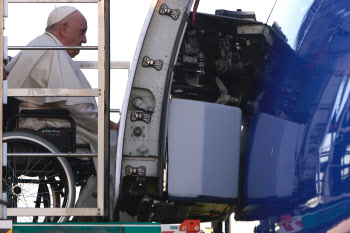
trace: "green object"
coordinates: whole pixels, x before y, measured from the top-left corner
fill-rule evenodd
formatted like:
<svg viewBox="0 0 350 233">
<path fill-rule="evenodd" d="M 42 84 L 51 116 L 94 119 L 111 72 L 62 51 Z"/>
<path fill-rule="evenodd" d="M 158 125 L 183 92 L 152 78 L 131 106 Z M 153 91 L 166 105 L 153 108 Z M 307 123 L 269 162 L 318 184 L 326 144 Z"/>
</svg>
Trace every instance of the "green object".
<svg viewBox="0 0 350 233">
<path fill-rule="evenodd" d="M 345 200 L 335 204 L 330 205 L 326 208 L 316 210 L 315 212 L 306 214 L 307 215 L 302 216 L 303 228 L 303 230 L 307 230 L 311 229 L 320 225 L 320 223 L 325 224 L 329 224 L 333 222 L 337 219 L 341 218 L 345 216 L 348 216 L 350 212 L 349 208 L 350 204 L 349 200 Z"/>
<path fill-rule="evenodd" d="M 161 225 L 158 223 L 13 223 L 13 233 L 161 233 Z"/>
</svg>

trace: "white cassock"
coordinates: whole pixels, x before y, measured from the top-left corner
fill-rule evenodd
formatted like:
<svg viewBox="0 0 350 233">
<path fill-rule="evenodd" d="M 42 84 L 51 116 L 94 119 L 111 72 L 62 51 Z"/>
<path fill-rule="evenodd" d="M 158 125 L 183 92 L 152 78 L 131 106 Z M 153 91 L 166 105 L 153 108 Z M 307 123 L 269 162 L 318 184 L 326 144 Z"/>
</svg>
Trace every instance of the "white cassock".
<svg viewBox="0 0 350 233">
<path fill-rule="evenodd" d="M 90 89 L 91 87 L 89 83 L 79 68 L 75 65 L 73 61 L 65 50 L 31 50 L 20 52 L 5 68 L 9 75 L 7 79 L 9 88 L 60 88 L 83 89 Z M 91 152 L 96 153 L 97 149 L 97 106 L 94 97 L 17 97 L 20 101 L 20 109 L 68 109 L 76 124 L 76 142 L 81 143 L 90 144 Z M 19 124 L 20 127 L 36 130 L 48 127 L 70 127 L 66 121 L 61 120 L 33 118 L 28 118 L 23 120 Z M 96 191 L 96 179 L 89 179 L 88 184 L 84 188 L 88 192 L 81 192 L 77 206 L 81 207 L 96 206 L 96 198 L 94 201 L 90 192 Z M 29 43 L 28 46 L 62 46 L 61 42 L 51 33 L 46 32 Z M 111 132 L 111 138 L 116 138 L 116 132 Z M 110 151 L 113 156 L 115 152 L 115 149 Z M 112 143 L 116 144 L 116 140 Z"/>
<path fill-rule="evenodd" d="M 60 88 L 83 89 L 92 89 L 84 75 L 65 50 L 29 50 L 23 51 L 16 55 L 5 68 L 9 75 L 7 79 L 9 88 Z M 20 101 L 20 109 L 68 109 L 76 124 L 76 129 L 77 135 L 76 139 L 77 143 L 81 143 L 90 144 L 91 151 L 95 153 L 97 149 L 97 106 L 94 97 L 17 97 Z M 58 120 L 35 118 L 29 118 L 20 121 L 20 127 L 36 130 L 47 127 L 67 127 L 67 122 L 62 120 Z M 29 43 L 28 46 L 63 46 L 59 40 L 55 36 L 50 33 L 46 32 Z"/>
</svg>

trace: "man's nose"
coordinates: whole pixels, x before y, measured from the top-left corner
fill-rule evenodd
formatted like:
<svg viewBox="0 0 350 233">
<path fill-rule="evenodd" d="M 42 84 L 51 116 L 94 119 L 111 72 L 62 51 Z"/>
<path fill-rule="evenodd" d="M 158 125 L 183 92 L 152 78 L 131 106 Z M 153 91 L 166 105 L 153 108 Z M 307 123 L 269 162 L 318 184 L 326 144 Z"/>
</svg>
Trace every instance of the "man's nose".
<svg viewBox="0 0 350 233">
<path fill-rule="evenodd" d="M 85 34 L 82 39 L 82 43 L 87 43 L 87 39 Z"/>
</svg>

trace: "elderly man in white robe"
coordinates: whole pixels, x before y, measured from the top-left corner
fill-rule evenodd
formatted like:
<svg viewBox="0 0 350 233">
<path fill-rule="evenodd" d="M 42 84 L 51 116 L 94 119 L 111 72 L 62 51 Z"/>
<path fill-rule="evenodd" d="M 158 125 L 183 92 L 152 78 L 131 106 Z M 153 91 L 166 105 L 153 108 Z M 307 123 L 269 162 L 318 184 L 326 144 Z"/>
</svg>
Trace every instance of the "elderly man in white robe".
<svg viewBox="0 0 350 233">
<path fill-rule="evenodd" d="M 87 89 L 91 87 L 81 70 L 75 65 L 73 59 L 79 52 L 79 50 L 32 50 L 20 52 L 5 68 L 9 75 L 7 79 L 9 88 L 56 88 Z M 90 152 L 97 152 L 97 106 L 94 97 L 18 97 L 19 103 L 19 109 L 67 109 L 75 121 L 76 125 L 76 143 L 90 144 Z M 68 6 L 63 6 L 54 9 L 49 15 L 47 23 L 47 27 L 44 34 L 31 41 L 27 46 L 80 46 L 87 41 L 86 36 L 87 26 L 87 22 L 85 18 L 76 8 Z M 59 120 L 34 118 L 27 118 L 19 122 L 19 127 L 36 130 L 48 127 L 67 127 L 68 123 L 63 120 Z M 91 193 L 96 191 L 96 178 L 89 178 L 87 184 L 83 189 L 76 205 L 78 207 L 96 207 L 96 200 Z M 111 129 L 117 130 L 118 125 L 111 121 Z"/>
</svg>

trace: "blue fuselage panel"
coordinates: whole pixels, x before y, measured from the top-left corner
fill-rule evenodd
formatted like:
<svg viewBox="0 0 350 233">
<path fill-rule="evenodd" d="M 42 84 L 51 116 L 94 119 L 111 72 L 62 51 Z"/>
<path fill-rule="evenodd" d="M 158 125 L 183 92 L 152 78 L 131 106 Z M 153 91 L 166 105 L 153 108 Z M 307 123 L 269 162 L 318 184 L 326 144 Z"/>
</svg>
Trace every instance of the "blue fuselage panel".
<svg viewBox="0 0 350 233">
<path fill-rule="evenodd" d="M 254 95 L 254 110 L 251 114 L 245 141 L 245 154 L 242 197 L 243 204 L 237 218 L 247 220 L 266 220 L 283 224 L 290 222 L 294 224 L 294 229 L 314 231 L 315 227 L 328 229 L 340 224 L 350 216 L 350 108 L 348 99 L 350 92 L 350 1 L 346 0 L 296 0 L 289 0 L 277 4 L 271 19 L 278 23 L 287 40 L 279 33 L 273 34 L 273 45 L 265 47 L 261 71 L 256 76 L 258 83 Z"/>
</svg>

